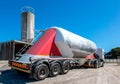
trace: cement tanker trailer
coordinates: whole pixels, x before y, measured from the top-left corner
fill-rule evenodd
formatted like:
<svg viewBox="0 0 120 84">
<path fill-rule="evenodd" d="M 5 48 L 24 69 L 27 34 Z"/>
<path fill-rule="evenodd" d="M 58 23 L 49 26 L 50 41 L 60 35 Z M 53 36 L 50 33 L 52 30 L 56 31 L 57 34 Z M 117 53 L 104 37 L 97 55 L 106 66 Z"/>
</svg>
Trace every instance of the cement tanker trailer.
<svg viewBox="0 0 120 84">
<path fill-rule="evenodd" d="M 52 27 L 48 29 L 42 34 L 42 35 L 27 51 L 18 59 L 13 60 L 9 61 L 9 65 L 14 69 L 18 71 L 29 73 L 32 76 L 37 80 L 45 79 L 48 76 L 56 76 L 59 74 L 66 74 L 70 69 L 70 67 L 79 65 L 80 66 L 91 66 L 97 68 L 104 65 L 104 60 L 101 58 L 104 58 L 95 53 L 97 50 L 96 44 L 87 39 L 72 33 L 64 29 L 57 27 Z"/>
</svg>

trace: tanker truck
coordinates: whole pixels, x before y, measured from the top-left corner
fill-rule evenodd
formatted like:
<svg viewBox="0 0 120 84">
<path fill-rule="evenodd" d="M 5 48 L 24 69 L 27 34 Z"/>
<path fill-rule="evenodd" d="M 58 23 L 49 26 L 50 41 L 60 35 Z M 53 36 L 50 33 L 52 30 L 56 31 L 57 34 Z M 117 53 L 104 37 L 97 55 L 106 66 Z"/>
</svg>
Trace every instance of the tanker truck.
<svg viewBox="0 0 120 84">
<path fill-rule="evenodd" d="M 87 66 L 97 68 L 101 67 L 104 65 L 104 61 L 102 56 L 99 56 L 99 53 L 95 53 L 97 50 L 96 44 L 93 42 L 87 39 L 77 35 L 62 28 L 58 27 L 50 27 L 52 28 L 48 28 L 34 44 L 23 54 L 22 55 L 19 59 L 9 60 L 9 64 L 12 69 L 30 74 L 34 79 L 38 80 L 42 80 L 49 76 L 53 77 L 58 75 L 60 74 L 64 74 L 68 73 L 68 72 L 72 66 Z"/>
</svg>

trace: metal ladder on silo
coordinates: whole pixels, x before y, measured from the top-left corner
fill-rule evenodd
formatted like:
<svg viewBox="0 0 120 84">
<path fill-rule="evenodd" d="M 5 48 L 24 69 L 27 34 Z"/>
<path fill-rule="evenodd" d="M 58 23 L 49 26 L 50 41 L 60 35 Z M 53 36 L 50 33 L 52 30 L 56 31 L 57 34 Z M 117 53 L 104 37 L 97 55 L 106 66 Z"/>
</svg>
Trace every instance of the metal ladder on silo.
<svg viewBox="0 0 120 84">
<path fill-rule="evenodd" d="M 31 45 L 27 44 L 23 46 L 16 54 L 17 57 L 21 57 L 22 53 Z M 37 39 L 37 38 L 41 32 L 45 32 L 45 30 L 39 30 L 35 31 L 36 35 L 35 33 L 35 38 L 31 40 L 30 44 L 33 44 L 34 40 Z"/>
</svg>

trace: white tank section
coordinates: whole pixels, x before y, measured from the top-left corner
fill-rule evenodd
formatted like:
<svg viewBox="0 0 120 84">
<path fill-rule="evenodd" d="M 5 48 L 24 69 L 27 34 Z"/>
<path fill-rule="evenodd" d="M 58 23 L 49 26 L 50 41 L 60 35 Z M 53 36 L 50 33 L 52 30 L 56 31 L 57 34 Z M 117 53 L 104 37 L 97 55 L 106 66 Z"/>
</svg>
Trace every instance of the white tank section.
<svg viewBox="0 0 120 84">
<path fill-rule="evenodd" d="M 21 20 L 22 18 L 21 23 L 22 23 L 21 28 L 22 26 L 21 35 L 21 39 L 22 41 L 31 43 L 31 42 L 34 38 L 34 17 L 35 17 L 33 13 L 34 10 L 30 7 L 25 7 L 22 9 L 23 13 L 22 11 L 22 16 Z"/>
<path fill-rule="evenodd" d="M 56 45 L 63 57 L 67 57 L 78 58 L 84 57 L 90 55 L 95 52 L 97 48 L 96 47 L 95 43 L 87 39 L 77 35 L 62 28 L 57 27 L 53 27 L 51 28 L 56 28 L 57 32 L 56 31 L 55 43 Z"/>
</svg>

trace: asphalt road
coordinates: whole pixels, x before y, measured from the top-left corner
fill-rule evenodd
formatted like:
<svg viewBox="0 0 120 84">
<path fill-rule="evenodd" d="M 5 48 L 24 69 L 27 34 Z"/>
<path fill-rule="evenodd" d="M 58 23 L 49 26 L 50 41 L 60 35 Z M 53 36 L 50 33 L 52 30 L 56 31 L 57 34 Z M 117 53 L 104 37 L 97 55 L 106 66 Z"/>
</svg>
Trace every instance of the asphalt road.
<svg viewBox="0 0 120 84">
<path fill-rule="evenodd" d="M 56 77 L 49 77 L 44 80 L 38 81 L 35 80 L 31 78 L 30 79 L 28 75 L 20 74 L 19 74 L 15 71 L 10 69 L 10 68 L 7 64 L 7 62 L 0 62 L 0 84 L 120 84 L 120 65 L 115 64 L 111 63 L 113 64 L 105 64 L 105 66 L 101 68 L 96 69 L 92 68 L 81 68 L 77 67 L 70 70 L 67 74 L 63 75 L 59 75 Z"/>
</svg>

